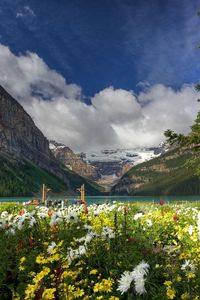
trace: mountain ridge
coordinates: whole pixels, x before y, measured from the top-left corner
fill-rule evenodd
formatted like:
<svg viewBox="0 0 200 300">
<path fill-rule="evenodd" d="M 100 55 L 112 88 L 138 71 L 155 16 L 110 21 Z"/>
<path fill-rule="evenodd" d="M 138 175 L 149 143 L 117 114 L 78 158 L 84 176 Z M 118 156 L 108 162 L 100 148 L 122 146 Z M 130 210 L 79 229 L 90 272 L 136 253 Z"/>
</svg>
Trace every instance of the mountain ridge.
<svg viewBox="0 0 200 300">
<path fill-rule="evenodd" d="M 194 173 L 194 168 L 189 168 L 186 163 L 188 160 L 193 158 L 195 154 L 194 150 L 189 148 L 182 148 L 179 147 L 172 149 L 158 157 L 143 163 L 132 168 L 125 174 L 122 177 L 118 182 L 112 189 L 112 194 L 122 194 L 147 196 L 151 196 L 155 195 L 159 196 L 166 195 L 186 195 L 199 194 L 200 190 L 200 180 Z"/>
<path fill-rule="evenodd" d="M 20 195 L 23 194 L 24 189 L 22 185 L 27 183 L 30 189 L 30 194 L 36 192 L 36 187 L 42 184 L 45 178 L 49 178 L 53 183 L 60 182 L 60 187 L 59 191 L 70 190 L 75 190 L 83 183 L 87 184 L 88 190 L 95 191 L 98 193 L 101 188 L 96 185 L 92 185 L 88 180 L 70 171 L 58 162 L 49 148 L 49 144 L 48 140 L 36 126 L 32 119 L 24 109 L 4 88 L 0 86 L 0 162 L 1 166 L 0 171 L 0 178 L 1 184 L 4 184 L 5 188 L 5 193 L 10 193 L 6 189 L 9 189 L 15 191 L 14 186 L 17 184 L 21 186 Z M 31 172 L 29 173 L 31 166 L 35 170 L 32 175 L 32 185 L 31 182 Z M 3 188 L 0 195 L 4 196 Z M 37 175 L 41 179 L 37 181 Z M 73 186 L 75 182 L 77 182 L 77 186 Z M 24 172 L 17 172 L 21 170 L 22 168 Z M 35 186 L 35 179 L 37 184 Z"/>
</svg>

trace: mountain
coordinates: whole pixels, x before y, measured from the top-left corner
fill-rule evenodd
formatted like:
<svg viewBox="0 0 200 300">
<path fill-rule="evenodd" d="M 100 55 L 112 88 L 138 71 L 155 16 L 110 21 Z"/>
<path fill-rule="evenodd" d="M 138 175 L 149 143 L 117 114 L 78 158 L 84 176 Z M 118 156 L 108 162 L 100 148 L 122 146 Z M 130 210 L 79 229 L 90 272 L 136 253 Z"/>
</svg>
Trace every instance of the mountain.
<svg viewBox="0 0 200 300">
<path fill-rule="evenodd" d="M 82 176 L 86 177 L 93 180 L 99 184 L 105 187 L 107 191 L 116 183 L 123 174 L 129 170 L 132 166 L 158 156 L 162 152 L 164 151 L 164 146 L 162 145 L 158 147 L 145 148 L 123 149 L 107 149 L 96 151 L 92 151 L 84 153 L 74 153 L 70 148 L 63 144 L 55 141 L 50 141 L 50 148 L 55 157 L 68 168 Z"/>
<path fill-rule="evenodd" d="M 50 148 L 53 154 L 56 158 L 56 159 L 60 161 L 67 167 L 80 175 L 88 178 L 94 180 L 98 180 L 100 177 L 100 175 L 97 168 L 88 163 L 84 161 L 81 155 L 76 154 L 68 147 L 63 144 L 51 140 L 50 143 Z"/>
<path fill-rule="evenodd" d="M 135 166 L 128 171 L 118 182 L 112 189 L 112 194 L 116 194 L 141 195 L 192 195 L 200 193 L 200 179 L 194 175 L 194 168 L 189 168 L 186 164 L 187 161 L 195 156 L 195 153 L 193 149 L 179 148 L 175 148 L 163 154 L 156 158 L 152 159 L 148 161 Z"/>
<path fill-rule="evenodd" d="M 67 190 L 74 191 L 83 183 L 86 185 L 86 191 L 90 194 L 95 194 L 103 190 L 97 185 L 62 166 L 60 164 L 56 159 L 49 148 L 49 143 L 47 139 L 39 129 L 35 125 L 33 121 L 20 104 L 0 86 L 0 196 L 5 196 L 30 195 L 39 192 L 41 184 L 45 183 L 56 192 L 62 192 Z"/>
<path fill-rule="evenodd" d="M 97 181 L 99 184 L 104 186 L 107 190 L 117 182 L 124 174 L 126 172 L 130 169 L 135 165 L 148 160 L 159 155 L 166 150 L 164 146 L 165 145 L 161 145 L 157 147 L 144 148 L 122 149 L 107 149 L 96 151 L 90 151 L 85 154 L 83 159 L 88 163 L 96 168 L 101 177 Z"/>
</svg>

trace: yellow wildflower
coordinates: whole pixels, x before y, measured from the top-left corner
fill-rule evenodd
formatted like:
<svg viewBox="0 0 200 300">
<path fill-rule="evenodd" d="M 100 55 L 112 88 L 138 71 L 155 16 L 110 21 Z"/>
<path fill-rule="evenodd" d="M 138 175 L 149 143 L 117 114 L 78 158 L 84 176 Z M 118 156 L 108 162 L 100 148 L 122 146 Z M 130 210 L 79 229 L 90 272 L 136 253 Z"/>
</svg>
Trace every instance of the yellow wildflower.
<svg viewBox="0 0 200 300">
<path fill-rule="evenodd" d="M 182 300 L 189 299 L 189 294 L 187 293 L 185 293 L 181 295 L 181 298 Z"/>
<path fill-rule="evenodd" d="M 60 255 L 57 253 L 53 255 L 48 258 L 48 261 L 51 262 L 58 261 L 60 259 Z"/>
<path fill-rule="evenodd" d="M 75 288 L 74 285 L 68 285 L 67 288 L 69 293 L 74 291 Z"/>
<path fill-rule="evenodd" d="M 93 291 L 95 292 L 99 292 L 101 288 L 101 287 L 100 283 L 96 283 L 94 286 Z"/>
<path fill-rule="evenodd" d="M 172 285 L 172 281 L 166 281 L 165 280 L 164 285 L 169 286 L 170 286 Z"/>
<path fill-rule="evenodd" d="M 177 275 L 176 277 L 176 281 L 179 282 L 181 282 L 182 279 L 180 275 Z"/>
<path fill-rule="evenodd" d="M 35 295 L 35 291 L 37 288 L 37 286 L 29 284 L 28 285 L 28 286 L 26 290 L 25 291 L 25 300 L 27 300 L 34 299 Z"/>
<path fill-rule="evenodd" d="M 78 298 L 83 296 L 84 294 L 84 290 L 79 288 L 75 290 L 74 293 L 73 292 L 75 298 Z"/>
<path fill-rule="evenodd" d="M 22 257 L 20 260 L 21 265 L 26 259 L 26 257 Z"/>
<path fill-rule="evenodd" d="M 45 289 L 42 295 L 42 299 L 46 300 L 50 300 L 55 299 L 55 295 L 54 294 L 56 290 L 55 288 L 48 288 L 50 289 Z"/>
<path fill-rule="evenodd" d="M 33 280 L 34 283 L 36 284 L 42 280 L 47 274 L 48 276 L 48 274 L 50 271 L 50 269 L 46 267 L 44 268 L 43 269 L 43 270 L 36 275 Z"/>
<path fill-rule="evenodd" d="M 168 288 L 167 290 L 167 294 L 166 292 L 168 299 L 174 299 L 175 297 L 176 292 L 175 291 L 173 288 Z"/>
<path fill-rule="evenodd" d="M 107 279 L 103 279 L 100 283 L 96 283 L 94 286 L 93 291 L 96 292 L 110 292 L 112 291 L 113 279 L 109 278 Z"/>
<path fill-rule="evenodd" d="M 195 273 L 191 272 L 188 272 L 187 275 L 188 280 L 189 279 L 194 278 L 196 277 Z"/>
<path fill-rule="evenodd" d="M 92 275 L 94 275 L 99 272 L 98 271 L 97 269 L 92 269 L 94 270 L 91 270 L 89 274 Z"/>
<path fill-rule="evenodd" d="M 41 264 L 45 264 L 47 261 L 44 257 L 43 255 L 38 255 L 36 258 L 36 263 Z"/>
</svg>

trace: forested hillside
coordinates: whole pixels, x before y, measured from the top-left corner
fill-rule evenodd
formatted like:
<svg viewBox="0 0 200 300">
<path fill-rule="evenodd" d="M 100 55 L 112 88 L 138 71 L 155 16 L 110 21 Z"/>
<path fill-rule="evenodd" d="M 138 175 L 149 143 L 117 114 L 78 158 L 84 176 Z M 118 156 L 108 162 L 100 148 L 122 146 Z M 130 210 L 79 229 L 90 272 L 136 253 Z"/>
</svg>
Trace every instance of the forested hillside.
<svg viewBox="0 0 200 300">
<path fill-rule="evenodd" d="M 196 152 L 192 149 L 177 148 L 166 153 L 157 158 L 153 159 L 149 161 L 133 167 L 130 171 L 125 174 L 113 189 L 112 192 L 116 194 L 144 195 L 195 195 L 200 193 L 200 180 L 197 175 L 194 175 L 195 171 L 195 165 L 188 166 L 188 161 L 190 161 L 196 156 Z"/>
</svg>

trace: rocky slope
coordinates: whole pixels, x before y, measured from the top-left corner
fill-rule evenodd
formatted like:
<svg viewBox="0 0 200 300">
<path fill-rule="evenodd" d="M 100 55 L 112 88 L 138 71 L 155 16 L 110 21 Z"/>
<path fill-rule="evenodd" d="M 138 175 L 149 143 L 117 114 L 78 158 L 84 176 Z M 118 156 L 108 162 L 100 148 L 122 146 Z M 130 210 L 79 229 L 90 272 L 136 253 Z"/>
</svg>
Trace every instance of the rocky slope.
<svg viewBox="0 0 200 300">
<path fill-rule="evenodd" d="M 170 151 L 158 157 L 138 165 L 130 169 L 118 182 L 112 189 L 112 194 L 119 194 L 123 195 L 127 194 L 132 195 L 190 195 L 199 194 L 200 190 L 200 179 L 194 175 L 194 169 L 190 168 L 185 163 L 195 155 L 194 151 L 190 149 L 184 149 L 178 148 Z"/>
<path fill-rule="evenodd" d="M 46 180 L 52 182 L 54 187 L 57 185 L 59 187 L 59 191 L 69 189 L 74 189 L 78 188 L 80 184 L 84 183 L 87 185 L 86 189 L 92 193 L 98 192 L 98 187 L 80 176 L 72 172 L 67 169 L 63 170 L 49 148 L 49 143 L 40 130 L 35 125 L 33 121 L 20 104 L 0 86 L 0 178 L 1 188 L 1 195 L 15 195 L 15 185 L 21 186 L 20 195 L 25 194 L 27 195 L 27 191 L 25 186 L 27 183 L 30 190 L 30 194 L 36 191 L 39 186 Z M 76 182 L 78 186 L 74 186 Z M 36 170 L 32 173 L 33 169 Z M 33 186 L 37 183 L 35 187 Z"/>
<path fill-rule="evenodd" d="M 54 157 L 49 148 L 49 143 L 42 133 L 35 125 L 33 121 L 20 104 L 12 97 L 0 86 L 0 150 L 1 156 L 7 157 L 14 156 L 21 158 L 27 159 L 42 168 L 55 175 L 64 181 L 66 180 L 62 173 L 57 162 Z"/>
<path fill-rule="evenodd" d="M 54 156 L 60 161 L 68 168 L 82 176 L 89 178 L 93 180 L 98 180 L 100 177 L 100 173 L 99 173 L 97 168 L 88 163 L 83 160 L 81 156 L 76 154 L 68 147 L 60 143 L 58 143 L 54 141 L 50 141 L 50 148 Z"/>
</svg>

